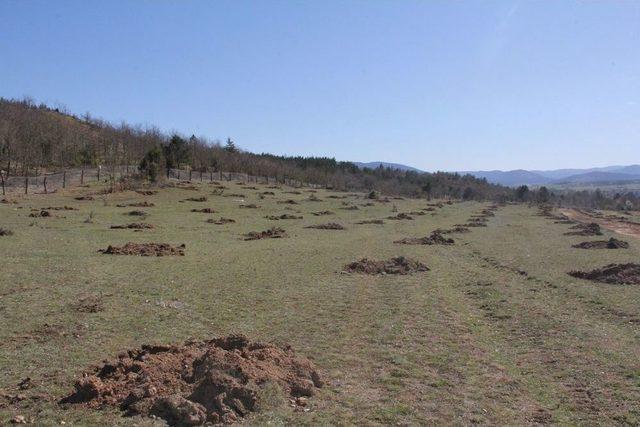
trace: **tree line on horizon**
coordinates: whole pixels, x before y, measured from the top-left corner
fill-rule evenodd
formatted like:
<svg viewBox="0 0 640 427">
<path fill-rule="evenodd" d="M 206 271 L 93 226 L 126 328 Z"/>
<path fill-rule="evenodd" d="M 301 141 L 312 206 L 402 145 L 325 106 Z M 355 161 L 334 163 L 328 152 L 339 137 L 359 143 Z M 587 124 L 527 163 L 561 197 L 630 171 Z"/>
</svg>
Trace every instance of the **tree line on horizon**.
<svg viewBox="0 0 640 427">
<path fill-rule="evenodd" d="M 239 149 L 229 137 L 225 143 L 193 135 L 165 134 L 156 127 L 133 126 L 124 122 L 115 124 L 93 117 L 88 112 L 79 118 L 62 108 L 53 108 L 26 98 L 20 100 L 0 98 L 0 170 L 7 176 L 32 176 L 45 171 L 54 171 L 74 168 L 102 166 L 108 171 L 123 165 L 138 165 L 142 175 L 151 180 L 161 180 L 173 168 L 186 168 L 196 172 L 215 172 L 220 171 L 276 178 L 280 183 L 286 180 L 320 185 L 341 190 L 375 190 L 382 193 L 427 198 L 445 197 L 467 200 L 522 201 L 545 203 L 557 201 L 590 207 L 594 203 L 620 208 L 639 208 L 638 198 L 634 194 L 622 195 L 616 200 L 599 195 L 595 198 L 579 192 L 559 196 L 545 188 L 521 190 L 490 183 L 486 179 L 446 172 L 427 173 L 386 168 L 361 168 L 351 162 L 338 161 L 328 157 L 279 156 L 266 153 L 256 154 Z"/>
</svg>

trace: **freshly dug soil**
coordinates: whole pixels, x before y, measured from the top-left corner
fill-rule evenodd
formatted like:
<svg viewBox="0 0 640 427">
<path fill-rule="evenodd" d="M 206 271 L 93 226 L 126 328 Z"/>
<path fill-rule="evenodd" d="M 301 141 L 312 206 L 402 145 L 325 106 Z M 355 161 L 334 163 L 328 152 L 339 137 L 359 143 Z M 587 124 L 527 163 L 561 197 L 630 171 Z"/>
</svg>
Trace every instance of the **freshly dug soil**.
<svg viewBox="0 0 640 427">
<path fill-rule="evenodd" d="M 129 223 L 131 224 L 121 225 L 113 225 L 109 228 L 114 229 L 133 229 L 137 230 L 146 229 L 153 229 L 154 227 L 153 225 L 145 223 Z"/>
<path fill-rule="evenodd" d="M 41 210 L 43 211 L 31 213 L 29 216 L 30 217 L 52 217 L 52 214 L 49 212 L 45 210 Z"/>
<path fill-rule="evenodd" d="M 121 247 L 109 245 L 107 249 L 97 251 L 104 254 L 119 255 L 155 256 L 184 256 L 185 244 L 175 247 L 166 243 L 136 243 L 130 242 Z"/>
<path fill-rule="evenodd" d="M 317 216 L 321 216 L 332 215 L 336 214 L 334 212 L 326 210 L 327 211 L 312 212 L 312 215 Z"/>
<path fill-rule="evenodd" d="M 305 228 L 313 229 L 330 230 L 345 230 L 345 227 L 340 224 L 331 222 L 330 223 L 313 225 L 307 226 Z"/>
<path fill-rule="evenodd" d="M 277 227 L 272 228 L 261 232 L 250 232 L 244 235 L 244 241 L 253 240 L 257 240 L 267 238 L 281 238 L 288 237 L 284 229 Z"/>
<path fill-rule="evenodd" d="M 194 197 L 188 198 L 182 201 L 199 202 L 206 202 L 207 200 L 208 199 L 204 196 L 200 196 L 202 197 Z"/>
<path fill-rule="evenodd" d="M 212 218 L 207 220 L 206 222 L 208 223 L 212 223 L 218 225 L 222 225 L 230 223 L 234 223 L 236 222 L 234 219 L 221 217 L 220 219 L 216 220 L 212 219 Z"/>
<path fill-rule="evenodd" d="M 90 201 L 94 200 L 94 197 L 90 196 L 79 196 L 74 198 L 74 199 L 80 201 Z"/>
<path fill-rule="evenodd" d="M 578 236 L 589 236 L 602 235 L 600 227 L 597 223 L 590 223 L 586 224 L 577 224 L 569 228 L 576 231 L 564 233 L 564 235 L 571 236 L 571 235 Z"/>
<path fill-rule="evenodd" d="M 384 221 L 380 219 L 374 219 L 372 220 L 365 220 L 357 222 L 356 224 L 364 225 L 365 224 L 375 224 L 380 225 L 384 224 Z"/>
<path fill-rule="evenodd" d="M 412 211 L 407 213 L 410 215 L 421 216 L 427 215 L 426 214 L 426 213 L 422 211 Z"/>
<path fill-rule="evenodd" d="M 309 198 L 306 199 L 306 201 L 316 202 L 320 202 L 323 200 L 312 194 Z"/>
<path fill-rule="evenodd" d="M 245 195 L 243 194 L 235 194 L 231 193 L 233 194 L 227 194 L 223 196 L 226 197 L 232 197 L 241 198 L 245 198 Z"/>
<path fill-rule="evenodd" d="M 66 206 L 47 207 L 42 209 L 46 210 L 65 211 L 76 211 L 79 209 L 72 207 L 68 206 L 64 205 Z"/>
<path fill-rule="evenodd" d="M 125 213 L 125 215 L 134 216 L 146 216 L 147 214 L 146 212 L 138 210 L 135 210 Z"/>
<path fill-rule="evenodd" d="M 284 194 L 290 194 L 299 195 L 303 193 L 299 191 L 295 191 L 295 190 L 293 191 L 283 191 Z"/>
<path fill-rule="evenodd" d="M 276 215 L 265 216 L 266 219 L 273 220 L 286 220 L 303 219 L 303 217 L 289 214 L 281 214 L 283 215 L 275 216 Z"/>
<path fill-rule="evenodd" d="M 264 195 L 268 195 L 275 196 L 275 193 L 271 191 L 265 191 L 260 194 Z"/>
<path fill-rule="evenodd" d="M 295 205 L 299 204 L 298 202 L 292 199 L 288 199 L 286 200 L 281 200 L 277 201 L 277 204 L 286 204 Z"/>
<path fill-rule="evenodd" d="M 357 273 L 373 275 L 384 274 L 397 274 L 404 275 L 416 272 L 422 272 L 431 270 L 426 265 L 416 260 L 402 256 L 382 261 L 371 260 L 364 258 L 358 261 L 348 264 L 344 267 L 343 271 L 350 273 Z"/>
<path fill-rule="evenodd" d="M 387 219 L 394 220 L 413 220 L 413 217 L 405 213 L 400 213 L 395 216 L 391 216 L 387 217 Z"/>
<path fill-rule="evenodd" d="M 205 341 L 188 341 L 181 345 L 144 345 L 140 348 L 120 353 L 117 359 L 107 362 L 76 382 L 74 392 L 61 400 L 61 404 L 81 404 L 89 408 L 98 409 L 109 406 L 117 406 L 128 415 L 158 416 L 172 426 L 189 426 L 210 424 L 229 424 L 238 422 L 245 416 L 256 410 L 261 387 L 268 383 L 277 384 L 285 394 L 294 399 L 313 396 L 323 383 L 312 362 L 305 358 L 297 357 L 291 347 L 252 342 L 242 335 L 232 335 Z"/>
<path fill-rule="evenodd" d="M 588 249 L 625 249 L 629 247 L 628 241 L 627 242 L 613 238 L 608 239 L 610 240 L 594 241 L 590 241 L 579 243 L 581 244 L 572 245 L 573 248 Z"/>
<path fill-rule="evenodd" d="M 437 232 L 441 234 L 463 233 L 467 233 L 471 231 L 467 227 L 459 225 L 457 225 L 452 228 L 448 229 L 437 229 L 433 232 Z"/>
<path fill-rule="evenodd" d="M 148 201 L 144 201 L 142 202 L 136 202 L 125 204 L 119 204 L 115 206 L 117 207 L 154 207 L 155 205 L 154 203 L 146 202 Z"/>
<path fill-rule="evenodd" d="M 191 209 L 191 212 L 198 213 L 215 213 L 215 210 L 211 208 L 203 208 L 201 209 Z"/>
<path fill-rule="evenodd" d="M 413 238 L 406 238 L 393 242 L 399 244 L 425 245 L 451 245 L 455 243 L 454 239 L 444 237 L 440 232 L 434 230 L 429 237 Z"/>
<path fill-rule="evenodd" d="M 614 284 L 631 284 L 640 285 L 640 264 L 630 263 L 625 264 L 609 264 L 604 267 L 587 272 L 577 271 L 572 271 L 567 274 L 577 278 L 599 282 Z"/>
<path fill-rule="evenodd" d="M 238 207 L 242 208 L 257 209 L 261 207 L 261 206 L 254 204 L 243 204 Z"/>
<path fill-rule="evenodd" d="M 0 236 L 9 236 L 13 235 L 13 232 L 11 230 L 0 227 Z"/>
<path fill-rule="evenodd" d="M 157 191 L 155 190 L 137 190 L 136 192 L 139 194 L 148 196 L 157 194 Z"/>
</svg>

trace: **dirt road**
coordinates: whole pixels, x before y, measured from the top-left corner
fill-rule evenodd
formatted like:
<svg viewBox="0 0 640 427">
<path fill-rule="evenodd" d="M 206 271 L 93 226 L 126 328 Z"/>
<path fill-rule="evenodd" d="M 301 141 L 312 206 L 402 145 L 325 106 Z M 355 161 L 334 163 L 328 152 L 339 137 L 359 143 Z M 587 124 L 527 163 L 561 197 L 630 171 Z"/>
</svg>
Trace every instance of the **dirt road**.
<svg viewBox="0 0 640 427">
<path fill-rule="evenodd" d="M 591 215 L 583 211 L 574 209 L 560 209 L 560 212 L 571 219 L 583 223 L 587 223 L 594 222 L 598 224 L 602 227 L 622 235 L 640 238 L 640 224 L 633 222 L 620 219 L 616 219 Z"/>
</svg>

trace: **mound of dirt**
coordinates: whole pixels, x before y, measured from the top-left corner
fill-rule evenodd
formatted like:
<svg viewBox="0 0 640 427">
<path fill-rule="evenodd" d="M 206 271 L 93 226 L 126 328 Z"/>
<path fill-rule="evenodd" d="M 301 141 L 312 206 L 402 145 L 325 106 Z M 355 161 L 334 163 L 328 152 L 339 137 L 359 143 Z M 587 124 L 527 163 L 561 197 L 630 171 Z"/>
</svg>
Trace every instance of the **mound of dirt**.
<svg viewBox="0 0 640 427">
<path fill-rule="evenodd" d="M 184 256 L 185 244 L 175 247 L 166 243 L 136 243 L 130 242 L 120 247 L 109 245 L 107 249 L 102 249 L 97 251 L 104 254 L 117 255 L 155 256 Z"/>
<path fill-rule="evenodd" d="M 42 209 L 46 210 L 63 211 L 77 211 L 78 209 L 76 208 L 65 205 L 66 206 L 47 207 Z"/>
<path fill-rule="evenodd" d="M 6 198 L 2 198 L 0 201 L 0 203 L 5 204 L 18 204 L 18 202 L 14 200 L 10 200 Z"/>
<path fill-rule="evenodd" d="M 109 228 L 114 229 L 133 229 L 137 230 L 148 229 L 153 229 L 154 227 L 153 225 L 145 223 L 129 223 L 131 224 L 119 225 L 113 225 Z"/>
<path fill-rule="evenodd" d="M 308 201 L 315 202 L 320 202 L 323 200 L 312 194 L 309 198 L 305 199 Z"/>
<path fill-rule="evenodd" d="M 576 222 L 572 220 L 568 219 L 562 219 L 558 220 L 555 220 L 554 223 L 557 224 L 576 224 Z"/>
<path fill-rule="evenodd" d="M 627 242 L 613 238 L 608 239 L 610 240 L 594 241 L 589 241 L 580 243 L 572 246 L 573 248 L 588 249 L 625 249 L 629 247 L 628 241 Z"/>
<path fill-rule="evenodd" d="M 303 217 L 289 214 L 281 214 L 283 215 L 275 216 L 276 215 L 265 216 L 266 219 L 273 220 L 286 220 L 303 219 Z"/>
<path fill-rule="evenodd" d="M 486 217 L 482 216 L 475 216 L 477 217 L 472 217 L 468 219 L 468 222 L 473 223 L 484 223 L 488 222 L 488 219 Z"/>
<path fill-rule="evenodd" d="M 135 210 L 125 213 L 125 215 L 134 216 L 146 216 L 147 214 L 146 212 L 138 210 Z"/>
<path fill-rule="evenodd" d="M 313 229 L 328 230 L 345 230 L 345 227 L 340 224 L 331 222 L 330 223 L 313 225 L 307 226 L 305 228 Z"/>
<path fill-rule="evenodd" d="M 394 220 L 413 220 L 413 217 L 405 213 L 400 213 L 395 216 L 391 216 L 387 217 L 387 219 Z"/>
<path fill-rule="evenodd" d="M 254 186 L 243 186 L 242 189 L 253 190 L 259 190 L 259 188 Z"/>
<path fill-rule="evenodd" d="M 238 207 L 242 208 L 257 209 L 261 207 L 261 206 L 254 204 L 243 204 Z"/>
<path fill-rule="evenodd" d="M 284 229 L 277 227 L 272 228 L 261 232 L 250 232 L 244 235 L 244 240 L 248 241 L 249 240 L 256 240 L 268 238 L 281 238 L 288 237 Z"/>
<path fill-rule="evenodd" d="M 459 225 L 457 225 L 452 228 L 448 229 L 437 229 L 433 232 L 437 232 L 441 234 L 463 233 L 467 233 L 471 231 L 467 227 Z"/>
<path fill-rule="evenodd" d="M 115 206 L 117 207 L 153 207 L 156 205 L 153 203 L 145 201 L 144 201 L 142 202 L 136 202 L 125 204 L 119 204 Z"/>
<path fill-rule="evenodd" d="M 4 228 L 0 227 L 0 236 L 9 236 L 13 235 L 13 232 L 11 230 Z"/>
<path fill-rule="evenodd" d="M 220 219 L 216 220 L 212 219 L 212 218 L 207 220 L 206 222 L 208 223 L 212 223 L 218 225 L 222 225 L 230 223 L 234 223 L 236 222 L 234 219 L 221 217 Z"/>
<path fill-rule="evenodd" d="M 137 190 L 136 192 L 139 194 L 147 196 L 158 194 L 156 193 L 159 191 L 155 190 Z"/>
<path fill-rule="evenodd" d="M 94 197 L 90 196 L 79 196 L 74 198 L 74 199 L 80 201 L 90 201 L 94 200 Z"/>
<path fill-rule="evenodd" d="M 421 211 L 427 212 L 431 212 L 436 211 L 436 209 L 432 207 L 427 207 L 429 208 L 422 208 Z"/>
<path fill-rule="evenodd" d="M 199 197 L 194 197 L 188 198 L 183 200 L 183 202 L 205 202 L 207 201 L 207 197 L 203 196 Z"/>
<path fill-rule="evenodd" d="M 569 228 L 577 231 L 563 233 L 564 235 L 571 236 L 589 236 L 602 235 L 600 227 L 597 223 L 590 223 L 586 224 L 577 224 Z"/>
<path fill-rule="evenodd" d="M 292 399 L 314 396 L 317 388 L 322 387 L 322 381 L 312 362 L 305 358 L 298 358 L 289 346 L 280 347 L 270 344 L 249 341 L 245 336 L 231 335 L 206 341 L 188 341 L 181 345 L 144 345 L 140 348 L 120 353 L 118 358 L 99 367 L 76 382 L 74 392 L 59 402 L 65 404 L 80 404 L 93 409 L 116 405 L 128 415 L 156 416 L 164 420 L 170 425 L 183 426 L 210 424 L 227 424 L 239 422 L 241 418 L 256 410 L 261 387 L 268 383 L 275 383 Z"/>
<path fill-rule="evenodd" d="M 343 271 L 350 273 L 357 273 L 373 275 L 384 274 L 397 274 L 404 275 L 416 272 L 422 272 L 431 270 L 426 265 L 416 260 L 402 256 L 382 261 L 370 260 L 366 258 L 351 263 L 344 266 Z"/>
<path fill-rule="evenodd" d="M 277 204 L 286 204 L 295 205 L 299 204 L 298 202 L 292 199 L 288 199 L 286 200 L 281 200 L 277 201 Z"/>
<path fill-rule="evenodd" d="M 470 222 L 463 224 L 457 224 L 453 226 L 455 227 L 459 227 L 463 228 L 472 227 L 487 227 L 487 224 L 483 222 L 471 222 L 470 220 Z"/>
<path fill-rule="evenodd" d="M 319 216 L 334 215 L 335 213 L 331 211 L 325 210 L 327 211 L 311 212 L 313 216 Z"/>
<path fill-rule="evenodd" d="M 451 245 L 455 243 L 454 239 L 444 237 L 440 232 L 434 230 L 429 237 L 413 238 L 406 238 L 393 242 L 399 244 L 425 245 Z"/>
<path fill-rule="evenodd" d="M 587 272 L 577 271 L 572 271 L 567 274 L 577 278 L 599 282 L 614 284 L 631 284 L 640 285 L 640 264 L 630 263 L 625 264 L 609 264 L 604 267 Z"/>
<path fill-rule="evenodd" d="M 380 219 L 374 219 L 372 220 L 365 220 L 357 222 L 356 224 L 364 225 L 365 224 L 375 224 L 380 225 L 384 224 L 384 221 Z"/>
<path fill-rule="evenodd" d="M 233 193 L 229 194 L 225 194 L 224 197 L 233 197 L 245 199 L 245 195 L 243 194 L 236 193 Z"/>
<path fill-rule="evenodd" d="M 271 191 L 265 191 L 260 194 L 264 195 L 268 195 L 275 196 L 275 193 Z"/>
<path fill-rule="evenodd" d="M 49 211 L 45 210 L 40 210 L 42 211 L 32 213 L 28 216 L 31 217 L 51 217 L 53 216 Z"/>
<path fill-rule="evenodd" d="M 412 211 L 407 213 L 410 215 L 418 216 L 422 216 L 426 215 L 426 213 L 422 211 Z"/>
<path fill-rule="evenodd" d="M 191 212 L 198 213 L 215 213 L 215 210 L 211 208 L 203 208 L 201 209 L 191 209 Z"/>
<path fill-rule="evenodd" d="M 375 206 L 375 203 L 369 202 L 361 204 L 362 207 L 370 207 Z"/>
<path fill-rule="evenodd" d="M 354 205 L 348 205 L 350 206 L 346 206 L 339 209 L 346 210 L 359 210 L 358 206 Z"/>
<path fill-rule="evenodd" d="M 293 191 L 283 191 L 284 194 L 290 194 L 299 195 L 303 193 L 299 191 L 295 191 L 295 190 Z"/>
</svg>

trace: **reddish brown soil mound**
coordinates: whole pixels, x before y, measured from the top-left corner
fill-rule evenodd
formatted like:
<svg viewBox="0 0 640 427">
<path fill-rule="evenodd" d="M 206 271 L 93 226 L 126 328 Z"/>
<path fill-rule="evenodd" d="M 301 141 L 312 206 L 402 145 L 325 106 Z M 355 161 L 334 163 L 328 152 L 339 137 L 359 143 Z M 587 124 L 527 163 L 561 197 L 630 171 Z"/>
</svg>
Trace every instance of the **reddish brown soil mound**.
<svg viewBox="0 0 640 427">
<path fill-rule="evenodd" d="M 218 225 L 222 225 L 230 223 L 234 223 L 236 222 L 234 219 L 221 217 L 219 220 L 209 219 L 205 222 L 210 223 L 212 223 Z"/>
<path fill-rule="evenodd" d="M 73 207 L 67 206 L 66 205 L 64 206 L 48 207 L 42 209 L 48 210 L 63 211 L 77 211 L 78 209 Z"/>
<path fill-rule="evenodd" d="M 129 223 L 131 224 L 121 225 L 113 225 L 109 228 L 114 229 L 134 229 L 138 230 L 145 229 L 153 229 L 154 227 L 153 225 L 145 223 Z"/>
<path fill-rule="evenodd" d="M 135 210 L 125 213 L 125 215 L 134 216 L 146 216 L 147 214 L 146 212 L 138 210 Z"/>
<path fill-rule="evenodd" d="M 629 247 L 629 245 L 627 242 L 613 238 L 608 239 L 610 240 L 594 241 L 589 241 L 578 244 L 572 246 L 573 248 L 588 249 L 625 249 Z"/>
<path fill-rule="evenodd" d="M 207 200 L 208 199 L 204 196 L 200 196 L 202 197 L 194 197 L 188 198 L 182 201 L 199 202 L 206 202 Z"/>
<path fill-rule="evenodd" d="M 30 217 L 52 217 L 52 214 L 49 212 L 45 210 L 41 210 L 43 211 L 31 213 L 29 216 Z"/>
<path fill-rule="evenodd" d="M 304 228 L 307 228 L 311 229 L 332 230 L 345 230 L 345 227 L 340 224 L 331 222 L 329 223 L 323 224 L 311 225 Z"/>
<path fill-rule="evenodd" d="M 116 360 L 105 364 L 76 382 L 75 391 L 60 402 L 79 404 L 95 409 L 111 406 L 118 406 L 128 415 L 156 416 L 165 420 L 169 425 L 186 426 L 210 424 L 234 423 L 257 409 L 258 397 L 262 386 L 268 383 L 277 384 L 285 393 L 293 398 L 313 396 L 317 388 L 322 387 L 322 382 L 312 362 L 305 358 L 297 358 L 290 346 L 280 347 L 271 344 L 253 343 L 243 336 L 231 335 L 207 341 L 188 341 L 181 345 L 145 345 L 141 348 L 121 353 Z"/>
<path fill-rule="evenodd" d="M 244 240 L 257 240 L 267 238 L 281 238 L 288 237 L 284 229 L 276 227 L 260 232 L 250 232 L 244 235 Z"/>
<path fill-rule="evenodd" d="M 394 220 L 413 220 L 413 217 L 405 213 L 400 213 L 395 216 L 391 216 L 387 217 L 387 219 Z"/>
<path fill-rule="evenodd" d="M 312 212 L 312 215 L 317 216 L 321 216 L 332 215 L 336 214 L 334 212 L 326 210 L 327 211 Z"/>
<path fill-rule="evenodd" d="M 459 225 L 457 225 L 452 228 L 448 229 L 436 229 L 435 232 L 437 232 L 441 234 L 462 233 L 466 233 L 470 232 L 469 228 Z"/>
<path fill-rule="evenodd" d="M 299 204 L 298 202 L 292 199 L 288 199 L 286 200 L 281 200 L 277 201 L 277 204 L 288 204 L 295 205 Z"/>
<path fill-rule="evenodd" d="M 163 243 L 134 243 L 130 242 L 121 247 L 118 247 L 109 245 L 107 249 L 98 251 L 104 254 L 119 255 L 155 256 L 184 256 L 185 244 L 175 247 L 169 244 Z"/>
<path fill-rule="evenodd" d="M 148 196 L 157 194 L 157 191 L 155 190 L 137 190 L 136 192 L 139 194 Z"/>
<path fill-rule="evenodd" d="M 269 216 L 265 216 L 266 219 L 273 220 L 288 220 L 299 219 L 303 219 L 303 217 L 289 214 L 284 214 L 277 216 L 273 215 Z"/>
<path fill-rule="evenodd" d="M 201 209 L 192 209 L 191 212 L 198 213 L 215 213 L 215 210 L 211 208 L 203 208 Z"/>
<path fill-rule="evenodd" d="M 365 220 L 357 222 L 356 224 L 362 224 L 360 225 L 369 224 L 375 224 L 379 225 L 384 224 L 384 221 L 380 219 L 376 219 L 372 220 Z"/>
<path fill-rule="evenodd" d="M 600 269 L 596 269 L 589 272 L 573 271 L 569 272 L 568 274 L 574 277 L 593 281 L 614 284 L 640 284 L 640 264 L 629 263 L 627 264 L 610 264 Z"/>
<path fill-rule="evenodd" d="M 430 271 L 428 267 L 420 262 L 412 259 L 400 256 L 389 260 L 381 261 L 370 260 L 366 258 L 360 260 L 349 264 L 344 267 L 343 271 L 350 273 L 358 273 L 374 275 L 381 274 L 397 274 L 404 275 L 416 272 Z"/>
<path fill-rule="evenodd" d="M 344 195 L 341 196 L 335 195 L 334 195 L 331 195 L 327 196 L 327 198 L 336 199 L 344 199 L 348 197 Z"/>
<path fill-rule="evenodd" d="M 94 197 L 90 196 L 79 196 L 74 198 L 74 199 L 80 201 L 90 201 L 94 200 Z"/>
<path fill-rule="evenodd" d="M 0 236 L 9 236 L 13 235 L 13 232 L 11 230 L 0 227 Z"/>
<path fill-rule="evenodd" d="M 125 204 L 121 204 L 115 205 L 118 207 L 154 207 L 155 205 L 154 203 L 146 202 L 148 201 L 144 201 L 142 202 L 136 202 Z"/>
<path fill-rule="evenodd" d="M 578 224 L 569 228 L 576 231 L 564 233 L 564 235 L 572 236 L 570 235 L 579 236 L 587 236 L 602 235 L 600 227 L 597 223 L 590 223 L 586 224 Z"/>
<path fill-rule="evenodd" d="M 240 208 L 257 209 L 261 207 L 261 206 L 254 204 L 243 204 L 239 206 Z"/>
<path fill-rule="evenodd" d="M 427 237 L 415 238 L 405 238 L 394 242 L 394 243 L 399 244 L 426 245 L 451 245 L 455 243 L 454 239 L 449 238 L 445 238 L 442 234 L 437 231 L 433 231 L 431 235 Z"/>
</svg>

